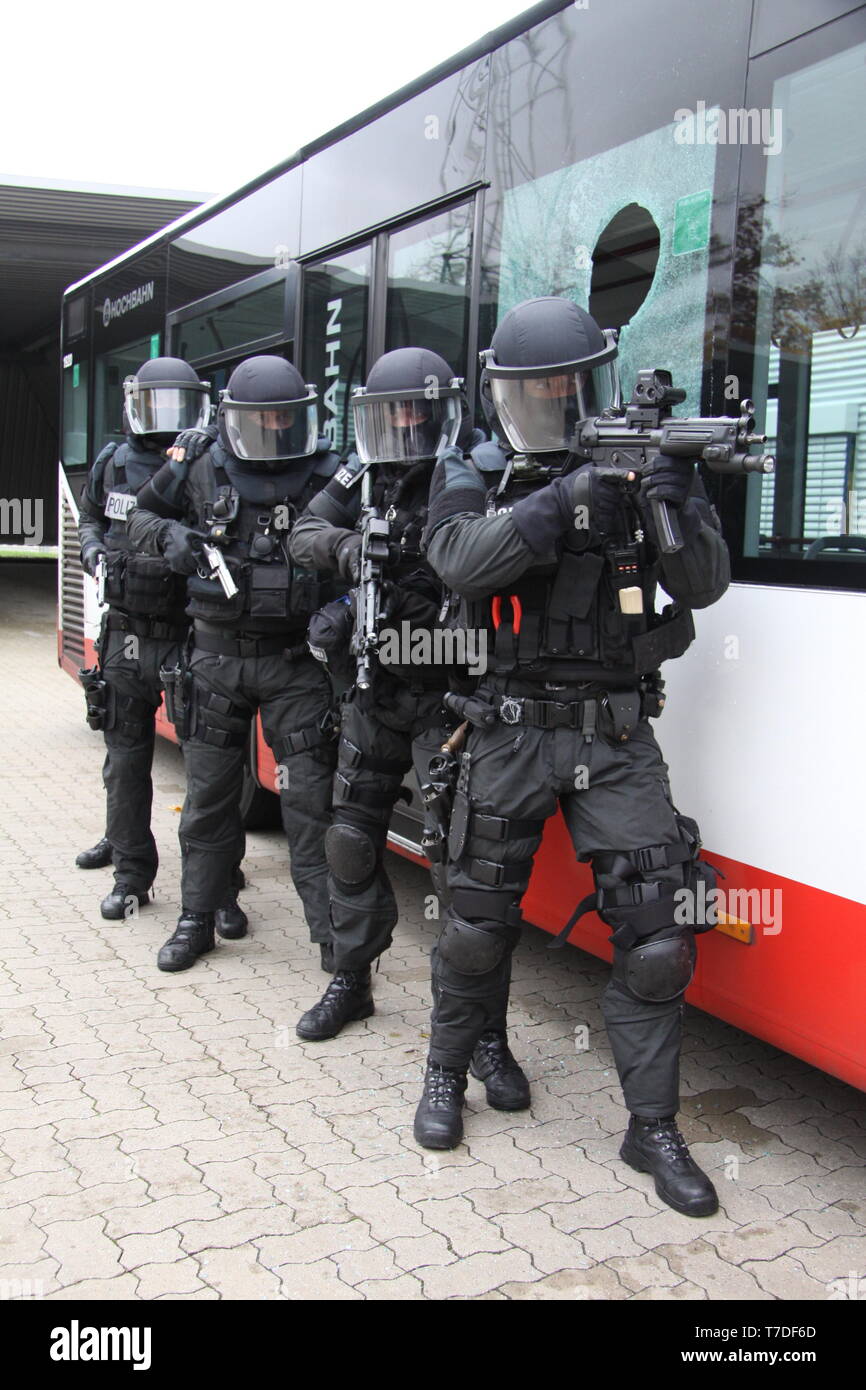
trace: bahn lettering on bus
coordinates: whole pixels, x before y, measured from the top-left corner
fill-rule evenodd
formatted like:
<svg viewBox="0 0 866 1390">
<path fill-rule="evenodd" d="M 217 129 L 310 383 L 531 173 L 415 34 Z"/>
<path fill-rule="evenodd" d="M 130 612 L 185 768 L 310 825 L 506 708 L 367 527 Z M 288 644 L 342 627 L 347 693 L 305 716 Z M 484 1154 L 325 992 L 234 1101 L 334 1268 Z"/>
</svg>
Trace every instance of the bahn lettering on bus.
<svg viewBox="0 0 866 1390">
<path fill-rule="evenodd" d="M 341 345 L 341 331 L 340 316 L 342 308 L 342 298 L 327 302 L 328 318 L 325 331 L 326 335 L 325 351 L 326 361 L 324 372 L 326 378 L 333 378 L 324 393 L 323 400 L 325 407 L 330 413 L 323 426 L 323 432 L 329 437 L 332 447 L 337 448 L 339 377 L 339 356 Z"/>
</svg>

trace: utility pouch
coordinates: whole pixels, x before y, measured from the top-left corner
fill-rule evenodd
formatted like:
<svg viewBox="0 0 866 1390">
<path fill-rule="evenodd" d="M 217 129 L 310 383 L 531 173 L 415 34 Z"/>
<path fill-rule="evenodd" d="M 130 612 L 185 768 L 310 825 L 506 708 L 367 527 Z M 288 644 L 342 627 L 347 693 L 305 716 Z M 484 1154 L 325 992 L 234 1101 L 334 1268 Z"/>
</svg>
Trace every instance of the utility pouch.
<svg viewBox="0 0 866 1390">
<path fill-rule="evenodd" d="M 334 674 L 342 674 L 348 671 L 351 665 L 351 641 L 354 625 L 354 615 L 350 596 L 344 595 L 321 608 L 311 617 L 308 628 L 307 640 L 310 653 Z"/>
<path fill-rule="evenodd" d="M 105 567 L 104 602 L 111 605 L 125 606 L 126 592 L 126 573 L 128 556 L 122 552 L 113 552 L 110 556 L 106 556 Z"/>
<path fill-rule="evenodd" d="M 626 742 L 634 731 L 641 717 L 641 695 L 639 691 L 608 691 L 601 701 L 602 715 L 601 727 L 614 742 L 621 743 Z"/>
<path fill-rule="evenodd" d="M 184 596 L 184 581 L 180 576 L 174 575 L 162 557 L 133 554 L 127 557 L 125 580 L 125 606 L 128 611 L 157 618 L 166 616 L 182 608 Z"/>
<path fill-rule="evenodd" d="M 104 730 L 108 725 L 108 708 L 109 690 L 107 682 L 102 678 L 99 666 L 89 668 L 80 668 L 78 673 L 79 679 L 84 689 L 86 702 L 86 717 L 88 725 L 94 730 Z"/>
<path fill-rule="evenodd" d="M 634 637 L 633 642 L 634 669 L 640 673 L 654 670 L 666 660 L 676 658 L 685 652 L 696 635 L 691 610 L 670 604 L 665 607 L 654 626 L 648 631 Z"/>
<path fill-rule="evenodd" d="M 282 565 L 253 565 L 249 572 L 250 594 L 250 614 L 254 617 L 288 617 L 290 612 L 289 602 L 291 585 L 291 577 L 289 569 Z"/>
</svg>

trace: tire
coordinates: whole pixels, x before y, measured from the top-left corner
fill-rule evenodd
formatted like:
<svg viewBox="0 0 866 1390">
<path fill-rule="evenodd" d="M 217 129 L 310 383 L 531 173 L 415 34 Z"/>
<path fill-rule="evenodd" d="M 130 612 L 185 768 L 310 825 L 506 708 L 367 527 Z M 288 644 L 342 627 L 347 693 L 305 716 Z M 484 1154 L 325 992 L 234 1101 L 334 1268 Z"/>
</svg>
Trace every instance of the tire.
<svg viewBox="0 0 866 1390">
<path fill-rule="evenodd" d="M 248 831 L 267 830 L 281 827 L 281 821 L 279 797 L 259 784 L 254 774 L 252 757 L 248 756 L 245 763 L 240 808 L 244 829 Z"/>
</svg>

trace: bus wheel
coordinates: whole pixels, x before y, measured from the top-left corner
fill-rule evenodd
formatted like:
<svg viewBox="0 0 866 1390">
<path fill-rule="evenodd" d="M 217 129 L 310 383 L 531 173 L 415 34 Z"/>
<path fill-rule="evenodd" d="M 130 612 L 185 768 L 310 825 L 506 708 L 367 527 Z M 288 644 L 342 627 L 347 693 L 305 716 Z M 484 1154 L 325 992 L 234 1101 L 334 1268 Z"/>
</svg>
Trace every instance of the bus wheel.
<svg viewBox="0 0 866 1390">
<path fill-rule="evenodd" d="M 275 829 L 281 826 L 279 798 L 276 794 L 258 785 L 248 761 L 244 769 L 244 777 L 240 805 L 241 815 L 244 829 L 248 831 Z"/>
</svg>

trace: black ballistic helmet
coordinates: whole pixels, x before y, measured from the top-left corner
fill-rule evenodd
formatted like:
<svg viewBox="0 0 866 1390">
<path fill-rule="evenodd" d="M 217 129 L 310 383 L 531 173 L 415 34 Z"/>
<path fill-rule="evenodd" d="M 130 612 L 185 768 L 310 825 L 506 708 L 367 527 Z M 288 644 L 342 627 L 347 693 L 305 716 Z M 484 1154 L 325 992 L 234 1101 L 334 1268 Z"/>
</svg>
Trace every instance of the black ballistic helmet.
<svg viewBox="0 0 866 1390">
<path fill-rule="evenodd" d="M 449 365 L 439 354 L 424 348 L 406 347 L 387 352 L 376 361 L 368 375 L 366 386 L 355 390 L 352 399 L 357 453 L 363 462 L 388 463 L 407 466 L 436 457 L 440 449 L 456 444 L 465 445 L 472 431 L 461 380 L 455 377 Z"/>
<path fill-rule="evenodd" d="M 494 333 L 490 349 L 480 353 L 482 402 L 489 424 L 519 453 L 533 454 L 568 450 L 578 422 L 598 416 L 604 410 L 619 403 L 619 386 L 616 368 L 617 340 L 613 330 L 601 330 L 592 316 L 571 300 L 555 297 L 540 297 L 517 305 L 507 313 Z"/>
<path fill-rule="evenodd" d="M 209 383 L 201 381 L 193 368 L 180 358 L 159 357 L 144 362 L 134 375 L 127 377 L 123 384 L 125 411 L 130 430 L 135 435 L 175 437 L 180 431 L 191 428 L 204 428 L 210 420 Z"/>
<path fill-rule="evenodd" d="M 318 439 L 317 391 L 314 385 L 306 384 L 295 366 L 281 357 L 263 355 L 249 358 L 235 368 L 221 397 L 219 411 L 220 425 L 225 444 L 237 458 L 266 464 L 297 458 L 308 457 L 315 452 Z"/>
</svg>

